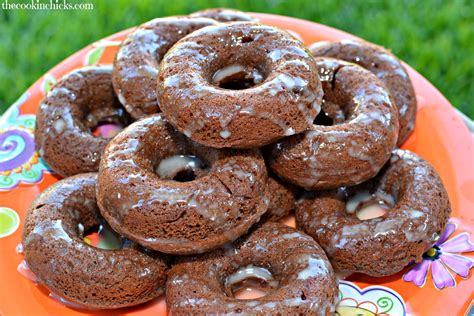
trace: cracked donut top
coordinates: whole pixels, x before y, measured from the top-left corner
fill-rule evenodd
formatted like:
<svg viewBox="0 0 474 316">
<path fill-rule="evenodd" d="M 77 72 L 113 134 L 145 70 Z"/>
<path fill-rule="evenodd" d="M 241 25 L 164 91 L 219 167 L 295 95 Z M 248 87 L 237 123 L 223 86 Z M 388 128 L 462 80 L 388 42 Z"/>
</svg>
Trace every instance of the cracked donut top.
<svg viewBox="0 0 474 316">
<path fill-rule="evenodd" d="M 386 86 L 393 98 L 398 110 L 400 127 L 397 145 L 401 146 L 413 130 L 415 122 L 417 105 L 415 92 L 413 86 L 406 70 L 401 61 L 388 50 L 380 46 L 365 42 L 348 40 L 342 40 L 338 42 L 316 42 L 309 47 L 314 56 L 320 56 L 336 58 L 358 64 L 375 74 Z"/>
<path fill-rule="evenodd" d="M 340 186 L 358 184 L 375 176 L 389 158 L 392 150 L 396 144 L 398 133 L 398 117 L 396 107 L 392 104 L 392 99 L 381 81 L 374 75 L 360 66 L 331 58 L 316 58 L 319 76 L 322 83 L 324 94 L 321 112 L 312 124 L 309 130 L 300 134 L 285 138 L 269 146 L 266 151 L 270 166 L 275 173 L 285 180 L 307 189 L 319 189 L 336 188 Z"/>
</svg>

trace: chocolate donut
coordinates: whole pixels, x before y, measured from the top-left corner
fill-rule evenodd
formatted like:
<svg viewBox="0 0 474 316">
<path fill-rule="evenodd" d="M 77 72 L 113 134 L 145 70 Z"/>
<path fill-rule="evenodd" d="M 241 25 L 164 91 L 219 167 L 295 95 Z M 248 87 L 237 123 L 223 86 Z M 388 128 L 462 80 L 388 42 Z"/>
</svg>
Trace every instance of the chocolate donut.
<svg viewBox="0 0 474 316">
<path fill-rule="evenodd" d="M 77 69 L 64 76 L 49 92 L 38 108 L 36 116 L 35 142 L 41 156 L 55 172 L 62 176 L 68 176 L 80 173 L 97 171 L 101 155 L 109 139 L 94 136 L 91 131 L 100 124 L 111 123 L 123 127 L 129 124 L 130 118 L 118 100 L 112 87 L 111 78 L 112 66 L 101 65 Z"/>
<path fill-rule="evenodd" d="M 204 18 L 192 18 L 184 16 L 155 19 L 139 26 L 134 32 L 130 33 L 122 43 L 117 53 L 114 64 L 113 79 L 113 86 L 120 100 L 133 118 L 140 118 L 144 116 L 159 112 L 159 105 L 156 95 L 156 80 L 159 69 L 159 64 L 164 55 L 179 39 L 196 30 L 205 26 L 216 24 L 215 20 Z"/>
<path fill-rule="evenodd" d="M 169 314 L 184 315 L 198 314 L 207 315 L 248 315 L 333 315 L 338 298 L 338 286 L 333 270 L 323 250 L 313 239 L 305 234 L 283 224 L 267 222 L 233 244 L 219 250 L 199 256 L 185 258 L 180 260 L 171 268 L 166 288 L 166 298 Z M 248 300 L 235 299 L 236 286 L 244 280 L 256 279 L 262 281 L 270 291 L 264 297 Z"/>
<path fill-rule="evenodd" d="M 95 197 L 96 173 L 90 173 L 73 176 L 55 183 L 42 193 L 33 203 L 27 213 L 23 231 L 23 240 L 25 259 L 28 265 L 42 283 L 55 293 L 70 301 L 87 308 L 100 309 L 111 309 L 135 305 L 148 301 L 162 294 L 167 276 L 167 265 L 161 254 L 142 251 L 137 247 L 124 244 L 121 249 L 100 249 L 86 244 L 83 239 L 84 232 L 100 224 L 101 220 Z"/>
<path fill-rule="evenodd" d="M 413 153 L 399 149 L 393 151 L 390 161 L 375 178 L 358 186 L 342 188 L 330 191 L 314 192 L 314 196 L 305 199 L 297 205 L 296 216 L 297 226 L 303 229 L 310 235 L 324 248 L 335 270 L 345 273 L 359 272 L 373 276 L 384 276 L 393 274 L 401 270 L 412 261 L 420 261 L 424 252 L 439 238 L 448 220 L 451 210 L 447 193 L 438 174 L 428 163 Z M 363 205 L 373 207 L 374 203 L 381 204 L 386 211 L 382 216 L 368 219 L 363 213 Z"/>
<path fill-rule="evenodd" d="M 267 173 L 261 154 L 255 150 L 223 150 L 211 149 L 195 143 L 174 130 L 161 113 L 143 119 L 131 125 L 110 142 L 106 149 L 99 169 L 98 192 L 98 202 L 102 214 L 112 228 L 134 241 L 149 248 L 172 254 L 192 254 L 205 252 L 237 239 L 259 220 L 268 207 L 266 192 Z"/>
<path fill-rule="evenodd" d="M 161 108 L 172 125 L 196 142 L 212 147 L 252 148 L 267 144 L 280 138 L 307 130 L 320 110 L 322 92 L 314 59 L 304 45 L 286 32 L 272 27 L 248 22 L 235 22 L 202 28 L 179 41 L 165 56 L 160 66 L 157 92 Z"/>
<path fill-rule="evenodd" d="M 194 13 L 190 14 L 190 17 L 201 17 L 210 18 L 220 22 L 246 21 L 258 21 L 258 20 L 243 12 L 236 10 L 225 8 L 214 8 L 212 9 L 207 9 L 198 11 Z"/>
<path fill-rule="evenodd" d="M 273 221 L 277 221 L 282 218 L 288 215 L 291 211 L 295 209 L 295 188 L 290 184 L 286 183 L 279 179 L 275 176 L 268 176 L 267 189 L 269 193 L 269 204 L 268 209 L 263 218 L 267 220 Z"/>
<path fill-rule="evenodd" d="M 383 84 L 372 73 L 357 65 L 330 58 L 316 58 L 324 93 L 322 110 L 309 131 L 283 139 L 269 146 L 266 152 L 272 170 L 283 179 L 307 189 L 321 189 L 336 188 L 340 186 L 358 184 L 375 176 L 389 158 L 392 150 L 396 144 L 398 132 L 398 115 L 390 95 Z"/>
<path fill-rule="evenodd" d="M 323 56 L 337 58 L 358 64 L 369 70 L 377 76 L 386 86 L 390 92 L 398 109 L 400 126 L 397 146 L 401 146 L 408 137 L 414 128 L 417 105 L 415 92 L 413 86 L 406 70 L 399 59 L 383 47 L 366 42 L 346 40 L 336 42 L 317 42 L 309 47 L 314 56 Z"/>
</svg>

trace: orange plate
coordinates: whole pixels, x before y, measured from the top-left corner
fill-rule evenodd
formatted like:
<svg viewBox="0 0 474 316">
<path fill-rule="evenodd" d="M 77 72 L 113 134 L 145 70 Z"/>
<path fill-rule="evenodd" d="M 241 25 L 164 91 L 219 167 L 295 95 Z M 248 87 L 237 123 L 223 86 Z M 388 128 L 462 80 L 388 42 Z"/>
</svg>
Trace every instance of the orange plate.
<svg viewBox="0 0 474 316">
<path fill-rule="evenodd" d="M 54 82 L 69 71 L 85 65 L 99 63 L 112 63 L 119 43 L 129 33 L 129 29 L 106 38 L 86 47 L 59 64 L 41 78 L 5 113 L 0 121 L 0 230 L 0 282 L 0 315 L 79 315 L 81 311 L 64 306 L 50 299 L 47 292 L 17 273 L 17 267 L 23 256 L 15 252 L 15 247 L 21 242 L 21 230 L 13 223 L 19 219 L 21 226 L 28 207 L 34 198 L 44 189 L 58 180 L 33 151 L 32 139 L 34 124 L 34 114 L 39 103 Z M 468 130 L 451 105 L 428 81 L 411 68 L 407 67 L 415 88 L 419 105 L 415 131 L 403 147 L 417 153 L 430 162 L 440 174 L 448 191 L 453 208 L 452 221 L 458 226 L 450 238 L 460 234 L 469 234 L 474 226 L 474 208 L 473 139 Z M 349 282 L 342 282 L 340 296 L 345 305 L 364 308 L 375 313 L 395 315 L 411 314 L 424 315 L 464 315 L 472 306 L 474 284 L 469 272 L 465 280 L 450 271 L 455 280 L 455 286 L 439 290 L 435 288 L 430 272 L 424 285 L 420 288 L 401 279 L 408 268 L 399 274 L 384 278 L 371 278 L 359 275 L 350 276 Z M 323 40 L 357 39 L 352 35 L 315 23 L 287 17 L 264 14 L 254 14 L 264 23 L 296 32 L 308 44 Z M 164 298 L 137 307 L 116 311 L 94 312 L 94 314 L 165 315 L 166 311 Z M 461 254 L 471 266 L 474 255 L 471 248 L 470 252 Z"/>
</svg>

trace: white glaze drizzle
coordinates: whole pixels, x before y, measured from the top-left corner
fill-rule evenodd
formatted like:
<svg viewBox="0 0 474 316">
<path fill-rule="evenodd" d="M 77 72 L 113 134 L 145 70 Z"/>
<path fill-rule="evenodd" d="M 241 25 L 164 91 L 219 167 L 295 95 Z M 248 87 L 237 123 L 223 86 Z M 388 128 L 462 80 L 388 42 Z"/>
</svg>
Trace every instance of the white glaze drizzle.
<svg viewBox="0 0 474 316">
<path fill-rule="evenodd" d="M 299 258 L 299 262 L 303 262 L 306 263 L 306 268 L 298 272 L 297 279 L 301 280 L 305 280 L 311 278 L 327 275 L 329 271 L 324 260 L 315 257 L 311 255 L 305 255 Z"/>
<path fill-rule="evenodd" d="M 38 284 L 40 280 L 38 278 L 31 270 L 25 260 L 22 260 L 19 265 L 18 264 L 17 270 L 22 276 L 35 283 Z"/>
<path fill-rule="evenodd" d="M 372 194 L 367 191 L 362 191 L 349 198 L 346 203 L 346 212 L 351 214 L 357 211 L 360 206 L 366 202 L 371 201 L 371 200 L 380 204 L 388 205 L 387 206 L 392 208 L 395 204 L 395 198 L 391 195 L 387 193 L 380 190 L 378 190 Z"/>
<path fill-rule="evenodd" d="M 161 160 L 156 170 L 156 174 L 161 178 L 167 178 L 171 179 L 174 176 L 179 172 L 183 170 L 195 170 L 201 167 L 202 163 L 200 159 L 195 156 L 187 155 L 175 155 Z"/>
<path fill-rule="evenodd" d="M 23 242 L 22 244 L 21 242 L 16 246 L 15 251 L 18 254 L 23 254 L 24 250 Z"/>
<path fill-rule="evenodd" d="M 212 83 L 217 84 L 227 77 L 243 72 L 245 72 L 246 69 L 241 65 L 235 64 L 224 67 L 215 72 L 212 78 Z"/>
<path fill-rule="evenodd" d="M 33 235 L 37 235 L 41 236 L 50 237 L 56 240 L 63 240 L 67 242 L 72 242 L 71 237 L 67 234 L 62 225 L 62 220 L 54 220 L 49 222 L 43 222 L 37 225 L 30 233 L 25 240 L 25 247 L 29 243 Z"/>
<path fill-rule="evenodd" d="M 266 282 L 270 282 L 274 280 L 272 273 L 268 269 L 251 265 L 247 265 L 249 266 L 242 267 L 238 270 L 232 274 L 228 276 L 225 282 L 228 285 L 234 285 L 244 280 L 249 278 L 253 278 L 260 279 Z"/>
</svg>

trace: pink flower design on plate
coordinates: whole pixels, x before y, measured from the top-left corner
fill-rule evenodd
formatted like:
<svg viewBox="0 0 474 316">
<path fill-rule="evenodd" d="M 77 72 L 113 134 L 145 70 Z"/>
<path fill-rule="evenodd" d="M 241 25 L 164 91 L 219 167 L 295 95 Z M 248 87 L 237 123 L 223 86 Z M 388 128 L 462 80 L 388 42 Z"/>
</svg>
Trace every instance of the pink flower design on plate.
<svg viewBox="0 0 474 316">
<path fill-rule="evenodd" d="M 436 288 L 441 289 L 448 287 L 455 287 L 456 283 L 455 279 L 451 271 L 464 278 L 469 277 L 469 271 L 474 265 L 474 261 L 467 257 L 459 255 L 462 253 L 474 251 L 474 245 L 470 240 L 468 233 L 464 232 L 448 240 L 455 230 L 457 226 L 453 223 L 448 223 L 444 232 L 440 238 L 428 251 L 423 254 L 423 260 L 419 263 L 415 264 L 409 271 L 404 274 L 403 280 L 407 282 L 411 282 L 420 287 L 424 286 L 430 267 L 433 281 Z"/>
</svg>

